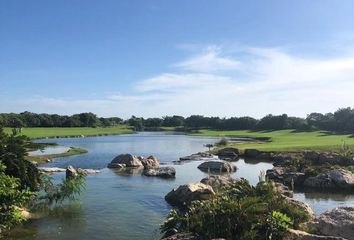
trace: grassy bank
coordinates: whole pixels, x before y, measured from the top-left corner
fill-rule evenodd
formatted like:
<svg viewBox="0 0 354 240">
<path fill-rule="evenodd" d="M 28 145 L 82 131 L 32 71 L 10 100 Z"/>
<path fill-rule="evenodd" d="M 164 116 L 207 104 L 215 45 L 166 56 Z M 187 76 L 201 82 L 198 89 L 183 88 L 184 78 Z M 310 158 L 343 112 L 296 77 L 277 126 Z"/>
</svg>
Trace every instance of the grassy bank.
<svg viewBox="0 0 354 240">
<path fill-rule="evenodd" d="M 86 150 L 82 148 L 72 147 L 67 152 L 56 154 L 52 154 L 36 156 L 26 156 L 26 159 L 30 161 L 33 161 L 39 164 L 47 162 L 49 158 L 50 159 L 64 157 L 81 154 L 87 153 L 87 150 Z"/>
<path fill-rule="evenodd" d="M 265 138 L 269 137 L 271 141 L 259 143 L 252 143 L 230 144 L 233 146 L 241 149 L 252 148 L 267 151 L 289 151 L 312 150 L 339 150 L 343 141 L 352 148 L 354 148 L 354 138 L 350 135 L 333 135 L 322 131 L 304 132 L 298 132 L 291 130 L 269 131 L 223 131 L 205 130 L 201 130 L 197 133 L 193 134 L 194 135 L 223 137 L 242 137 Z"/>
<path fill-rule="evenodd" d="M 22 134 L 27 136 L 31 138 L 31 139 L 46 138 L 65 137 L 88 136 L 112 135 L 127 134 L 134 131 L 126 125 L 118 125 L 120 126 L 109 127 L 101 128 L 103 127 L 91 128 L 84 127 L 52 128 L 22 128 Z M 5 132 L 9 133 L 11 132 L 11 128 L 5 128 Z"/>
</svg>

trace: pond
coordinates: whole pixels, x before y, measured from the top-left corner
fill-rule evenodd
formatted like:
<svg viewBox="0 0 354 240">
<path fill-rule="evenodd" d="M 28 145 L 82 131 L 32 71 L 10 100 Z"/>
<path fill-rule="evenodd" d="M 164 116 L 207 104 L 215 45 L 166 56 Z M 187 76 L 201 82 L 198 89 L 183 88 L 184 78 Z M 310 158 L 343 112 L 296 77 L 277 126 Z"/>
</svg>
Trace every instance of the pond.
<svg viewBox="0 0 354 240">
<path fill-rule="evenodd" d="M 29 222 L 14 230 L 7 239 L 27 240 L 64 239 L 134 239 L 139 240 L 159 238 L 159 226 L 164 220 L 171 208 L 164 200 L 164 196 L 172 189 L 182 184 L 199 181 L 207 175 L 196 168 L 201 162 L 190 162 L 180 165 L 174 165 L 177 173 L 175 180 L 168 180 L 141 176 L 139 170 L 129 174 L 105 168 L 108 163 L 117 155 L 123 153 L 128 153 L 145 156 L 154 155 L 158 157 L 163 164 L 172 165 L 172 161 L 180 159 L 179 157 L 206 150 L 203 144 L 214 143 L 220 139 L 216 138 L 200 137 L 153 132 L 128 135 L 97 137 L 52 139 L 39 140 L 39 142 L 55 142 L 62 146 L 82 147 L 88 150 L 86 154 L 56 159 L 52 162 L 44 165 L 48 167 L 65 167 L 69 165 L 84 168 L 102 168 L 102 172 L 96 175 L 87 176 L 87 186 L 79 203 L 72 203 L 57 209 L 47 217 Z M 319 213 L 339 205 L 354 205 L 354 197 L 341 195 L 295 193 L 295 197 L 309 203 L 316 213 Z M 244 177 L 254 184 L 258 182 L 259 173 L 273 167 L 271 163 L 252 161 L 246 161 L 241 159 L 234 163 L 239 168 L 233 177 Z M 61 179 L 65 174 L 54 174 L 55 179 Z"/>
</svg>

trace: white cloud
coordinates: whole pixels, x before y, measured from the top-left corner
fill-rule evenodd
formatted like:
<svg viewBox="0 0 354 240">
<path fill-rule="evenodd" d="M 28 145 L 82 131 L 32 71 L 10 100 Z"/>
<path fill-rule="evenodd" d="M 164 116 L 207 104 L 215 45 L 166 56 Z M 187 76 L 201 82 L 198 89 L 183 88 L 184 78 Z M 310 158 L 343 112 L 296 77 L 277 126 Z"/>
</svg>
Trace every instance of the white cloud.
<svg viewBox="0 0 354 240">
<path fill-rule="evenodd" d="M 176 64 L 176 71 L 168 73 L 162 73 L 150 78 L 137 82 L 134 91 L 128 95 L 120 94 L 110 95 L 102 99 L 62 99 L 40 98 L 17 102 L 18 109 L 42 112 L 65 113 L 69 114 L 86 111 L 94 112 L 101 116 L 118 116 L 127 117 L 134 115 L 147 117 L 179 114 L 187 116 L 193 114 L 200 114 L 212 116 L 235 116 L 248 115 L 256 117 L 261 117 L 269 113 L 277 114 L 286 113 L 291 115 L 302 116 L 313 111 L 326 112 L 335 110 L 339 107 L 353 106 L 354 100 L 354 54 L 322 58 L 301 57 L 290 54 L 283 50 L 279 49 L 246 48 L 238 52 L 236 56 L 226 58 L 222 56 L 221 48 L 209 48 L 200 55 Z M 181 68 L 188 72 L 180 72 Z M 241 62 L 233 59 L 243 59 Z"/>
<path fill-rule="evenodd" d="M 185 70 L 197 72 L 217 72 L 229 70 L 236 70 L 240 68 L 242 62 L 227 57 L 221 56 L 221 48 L 214 46 L 208 46 L 204 52 L 198 55 L 173 65 L 174 66 Z"/>
</svg>

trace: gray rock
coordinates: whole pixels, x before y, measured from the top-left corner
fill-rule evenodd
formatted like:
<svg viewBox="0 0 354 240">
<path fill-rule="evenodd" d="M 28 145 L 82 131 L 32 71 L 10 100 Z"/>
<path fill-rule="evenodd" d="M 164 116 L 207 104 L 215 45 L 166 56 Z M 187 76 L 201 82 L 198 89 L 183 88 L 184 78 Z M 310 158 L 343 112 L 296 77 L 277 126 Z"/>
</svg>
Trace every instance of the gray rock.
<svg viewBox="0 0 354 240">
<path fill-rule="evenodd" d="M 229 177 L 216 175 L 213 175 L 202 179 L 201 182 L 202 183 L 210 186 L 214 189 L 216 189 L 232 184 L 237 183 L 239 180 Z"/>
<path fill-rule="evenodd" d="M 289 231 L 289 236 L 286 237 L 286 240 L 349 240 L 341 237 L 328 236 L 312 234 L 303 231 L 291 229 Z"/>
<path fill-rule="evenodd" d="M 139 158 L 130 154 L 121 154 L 114 158 L 111 162 L 107 167 L 110 168 L 121 168 L 123 165 L 121 164 L 125 164 L 125 168 L 126 167 L 130 167 L 135 168 L 143 167 L 143 165 Z M 121 165 L 119 165 L 120 163 Z"/>
<path fill-rule="evenodd" d="M 69 165 L 66 170 L 66 179 L 75 179 L 79 174 L 75 168 L 73 166 Z"/>
<path fill-rule="evenodd" d="M 183 206 L 189 205 L 192 201 L 199 200 L 206 200 L 211 198 L 215 193 L 212 187 L 208 185 L 200 183 L 196 183 L 192 184 L 182 185 L 177 188 L 176 188 L 171 191 L 165 196 L 165 200 L 172 205 Z"/>
<path fill-rule="evenodd" d="M 339 207 L 326 212 L 316 217 L 312 224 L 313 227 L 317 230 L 319 234 L 328 235 L 345 238 L 350 240 L 354 239 L 354 207 Z"/>
<path fill-rule="evenodd" d="M 65 168 L 51 167 L 39 167 L 38 169 L 40 172 L 47 173 L 65 172 L 66 172 L 66 169 Z"/>
<path fill-rule="evenodd" d="M 236 148 L 222 148 L 224 149 L 220 149 L 217 153 L 217 155 L 221 158 L 237 158 L 239 154 L 239 150 Z"/>
<path fill-rule="evenodd" d="M 209 171 L 220 172 L 224 172 L 231 173 L 236 171 L 237 169 L 237 167 L 231 163 L 224 161 L 208 161 L 201 163 L 197 168 L 203 171 Z"/>
<path fill-rule="evenodd" d="M 261 153 L 259 150 L 255 149 L 245 149 L 244 154 L 245 157 L 250 158 L 254 158 L 258 157 Z"/>
<path fill-rule="evenodd" d="M 176 233 L 172 235 L 167 237 L 162 238 L 161 240 L 203 240 L 195 235 L 196 234 L 190 233 Z"/>
<path fill-rule="evenodd" d="M 339 188 L 342 189 L 354 189 L 354 174 L 349 171 L 342 169 L 336 169 L 323 174 L 321 174 L 315 177 L 310 177 L 305 180 L 304 185 L 306 187 L 316 188 L 329 189 Z"/>
<path fill-rule="evenodd" d="M 143 175 L 148 176 L 154 176 L 164 178 L 175 178 L 176 172 L 175 168 L 171 167 L 162 167 L 158 169 L 153 169 L 153 168 L 145 170 L 143 173 Z"/>
<path fill-rule="evenodd" d="M 303 202 L 289 197 L 285 197 L 286 202 L 287 201 L 296 208 L 301 209 L 306 212 L 307 212 L 309 216 L 313 217 L 314 214 L 312 209 L 308 204 Z"/>
<path fill-rule="evenodd" d="M 180 161 L 186 161 L 203 160 L 207 160 L 218 159 L 218 157 L 210 153 L 204 152 L 198 152 L 200 153 L 196 153 L 188 156 L 182 157 L 180 157 Z"/>
<path fill-rule="evenodd" d="M 292 186 L 293 183 L 294 185 L 295 186 L 303 186 L 305 179 L 306 181 L 306 177 L 305 173 L 295 172 L 290 172 L 288 173 L 284 173 L 283 176 L 283 182 L 285 185 Z"/>
<path fill-rule="evenodd" d="M 268 169 L 266 172 L 266 177 L 271 180 L 277 181 L 281 181 L 282 183 L 283 179 L 283 176 L 285 172 L 285 168 L 283 167 L 273 167 L 272 169 Z"/>
<path fill-rule="evenodd" d="M 78 173 L 87 175 L 91 174 L 95 174 L 100 173 L 100 170 L 94 169 L 84 169 L 78 168 L 77 171 Z"/>
<path fill-rule="evenodd" d="M 140 159 L 145 169 L 158 168 L 159 168 L 160 164 L 160 161 L 154 156 L 150 156 L 146 158 L 142 158 Z"/>
</svg>

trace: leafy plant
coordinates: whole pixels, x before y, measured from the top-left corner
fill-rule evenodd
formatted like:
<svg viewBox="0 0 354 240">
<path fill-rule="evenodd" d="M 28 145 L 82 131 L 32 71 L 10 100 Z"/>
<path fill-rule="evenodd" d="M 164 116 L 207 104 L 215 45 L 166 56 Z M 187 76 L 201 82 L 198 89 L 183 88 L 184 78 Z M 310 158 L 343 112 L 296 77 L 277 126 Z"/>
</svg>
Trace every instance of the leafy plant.
<svg viewBox="0 0 354 240">
<path fill-rule="evenodd" d="M 289 227 L 298 227 L 300 223 L 307 220 L 309 216 L 301 210 L 296 209 L 289 203 L 278 193 L 270 182 L 264 181 L 259 182 L 256 186 L 252 186 L 247 180 L 241 179 L 239 182 L 225 187 L 212 199 L 203 201 L 194 201 L 189 209 L 185 212 L 172 211 L 161 228 L 162 232 L 165 232 L 172 228 L 182 232 L 192 232 L 206 239 L 220 238 L 231 239 L 239 239 L 246 240 L 251 239 L 255 240 L 268 239 L 283 239 L 286 234 Z"/>
</svg>

